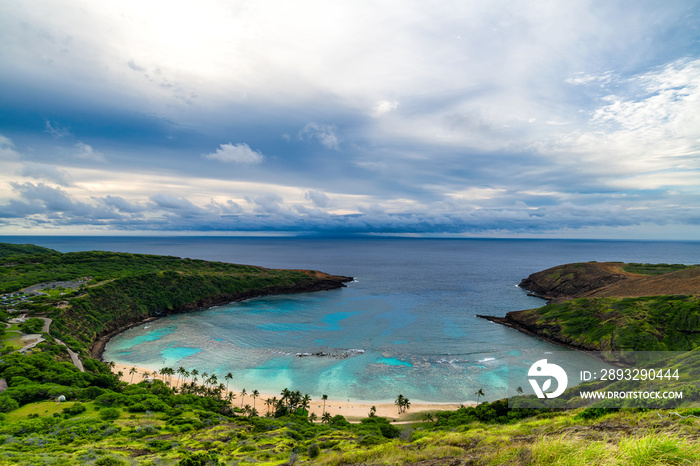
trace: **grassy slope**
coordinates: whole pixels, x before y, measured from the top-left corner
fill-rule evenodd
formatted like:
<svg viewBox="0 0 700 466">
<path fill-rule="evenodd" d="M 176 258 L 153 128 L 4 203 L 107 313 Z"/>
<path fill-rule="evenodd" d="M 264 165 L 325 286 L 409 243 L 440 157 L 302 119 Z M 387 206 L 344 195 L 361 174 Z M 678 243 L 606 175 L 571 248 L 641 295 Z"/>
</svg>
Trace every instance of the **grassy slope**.
<svg viewBox="0 0 700 466">
<path fill-rule="evenodd" d="M 436 414 L 437 423 L 425 422 L 406 427 L 400 438 L 386 438 L 376 425 L 348 426 L 340 420 L 333 425 L 314 425 L 299 417 L 285 417 L 275 420 L 233 417 L 219 413 L 221 405 L 190 398 L 175 399 L 161 384 L 124 387 L 105 374 L 100 364 L 90 364 L 89 373 L 80 375 L 66 362 L 56 365 L 36 357 L 37 369 L 0 359 L 0 375 L 12 380 L 10 390 L 24 405 L 0 416 L 0 464 L 90 464 L 105 465 L 128 464 L 174 464 L 196 452 L 217 453 L 222 464 L 278 464 L 297 458 L 308 464 L 417 464 L 428 465 L 451 464 L 700 464 L 700 441 L 697 436 L 700 410 L 688 407 L 676 411 L 687 419 L 667 412 L 584 410 L 545 412 L 522 421 L 498 415 L 501 404 L 482 405 L 478 409 Z M 73 280 L 87 274 L 97 279 L 73 296 L 51 297 L 39 306 L 55 307 L 57 298 L 69 303 L 70 313 L 59 314 L 66 326 L 75 320 L 99 318 L 79 311 L 83 303 L 104 305 L 116 300 L 115 311 L 162 299 L 158 306 L 173 306 L 173 295 L 182 283 L 212 284 L 216 277 L 237 276 L 253 282 L 263 279 L 292 280 L 301 276 L 269 276 L 262 268 L 239 269 L 198 261 L 188 264 L 176 258 L 130 255 L 93 256 L 88 253 L 52 261 L 50 268 L 42 267 L 38 256 L 24 262 L 24 271 L 16 278 L 35 273 L 33 280 L 56 271 L 50 280 Z M 49 393 L 69 392 L 83 401 L 84 412 L 75 415 L 63 414 L 64 408 L 76 408 L 72 401 L 64 405 L 38 401 L 43 390 Z M 64 349 L 48 341 L 39 350 L 65 361 Z M 655 303 L 648 301 L 621 307 L 634 314 L 637 305 L 653 315 Z M 118 419 L 102 420 L 99 413 L 111 405 L 119 410 Z M 686 298 L 673 298 L 662 304 L 683 307 Z M 176 285 L 162 295 L 152 293 L 168 283 Z M 320 455 L 312 459 L 308 455 L 313 444 L 319 446 Z M 125 263 L 113 264 L 124 259 L 134 273 L 123 275 Z M 57 380 L 74 385 L 62 388 L 48 382 Z M 137 407 L 151 402 L 149 412 Z"/>
<path fill-rule="evenodd" d="M 58 254 L 58 252 L 54 250 L 30 244 L 20 244 L 0 243 L 0 258 L 12 256 L 40 254 Z"/>
<path fill-rule="evenodd" d="M 529 289 L 535 289 L 538 294 L 552 298 L 553 302 L 541 308 L 508 313 L 507 318 L 526 327 L 535 333 L 572 346 L 592 350 L 682 351 L 699 349 L 700 343 L 700 266 L 605 263 L 585 263 L 560 266 L 532 275 L 522 283 Z"/>
<path fill-rule="evenodd" d="M 699 414 L 699 410 L 681 410 L 678 414 L 631 411 L 612 412 L 574 411 L 542 414 L 510 424 L 474 421 L 443 427 L 428 422 L 401 427 L 399 438 L 387 439 L 363 426 L 310 424 L 300 418 L 255 419 L 212 416 L 197 408 L 187 408 L 175 416 L 170 412 L 130 412 L 122 408 L 117 419 L 106 421 L 100 420 L 100 411 L 107 409 L 99 402 L 84 402 L 86 410 L 77 416 L 63 418 L 60 414 L 64 408 L 74 406 L 71 402 L 61 405 L 45 402 L 25 406 L 10 414 L 0 436 L 0 464 L 34 465 L 47 463 L 56 464 L 127 464 L 161 465 L 175 464 L 193 452 L 215 453 L 223 464 L 279 465 L 294 457 L 308 464 L 331 465 L 368 464 L 421 464 L 425 465 L 462 464 L 498 465 L 503 464 L 560 465 L 605 464 L 609 465 L 696 464 L 700 463 L 700 443 L 697 437 L 700 419 L 691 416 Z M 47 418 L 54 425 L 27 435 L 19 431 Z M 309 454 L 313 445 L 318 446 L 319 455 L 312 459 Z"/>
<path fill-rule="evenodd" d="M 26 248 L 23 255 L 5 255 L 3 251 L 17 252 L 15 245 L 0 244 L 0 292 L 12 292 L 40 283 L 71 281 L 80 287 L 61 295 L 55 291 L 46 296 L 35 297 L 18 305 L 19 309 L 46 315 L 54 320 L 51 330 L 52 335 L 60 338 L 73 348 L 85 354 L 98 337 L 139 319 L 185 310 L 191 310 L 260 294 L 340 287 L 344 277 L 334 277 L 319 272 L 269 269 L 261 267 L 185 259 L 175 257 L 94 251 L 63 254 L 48 250 L 38 254 L 31 248 Z"/>
</svg>

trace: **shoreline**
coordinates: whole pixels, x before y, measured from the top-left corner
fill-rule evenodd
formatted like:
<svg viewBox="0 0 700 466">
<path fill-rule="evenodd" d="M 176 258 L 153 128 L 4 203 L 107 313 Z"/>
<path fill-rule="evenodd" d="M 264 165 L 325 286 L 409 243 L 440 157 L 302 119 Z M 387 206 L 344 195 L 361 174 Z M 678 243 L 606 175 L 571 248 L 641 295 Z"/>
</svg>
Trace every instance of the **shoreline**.
<svg viewBox="0 0 700 466">
<path fill-rule="evenodd" d="M 115 336 L 137 326 L 160 319 L 169 315 L 207 310 L 216 307 L 259 297 L 310 292 L 327 291 L 345 287 L 345 283 L 353 281 L 354 277 L 331 275 L 320 272 L 307 271 L 311 274 L 316 278 L 321 275 L 324 277 L 308 284 L 280 287 L 276 286 L 233 294 L 217 295 L 204 298 L 192 303 L 188 303 L 180 307 L 165 311 L 158 315 L 133 318 L 124 324 L 99 336 L 91 345 L 89 349 L 89 355 L 94 359 L 104 362 L 103 357 L 106 345 Z"/>
<path fill-rule="evenodd" d="M 420 401 L 412 402 L 408 411 L 399 415 L 397 411 L 397 407 L 394 403 L 350 400 L 329 399 L 325 403 L 325 410 L 333 416 L 342 415 L 349 421 L 357 421 L 367 417 L 371 408 L 376 407 L 376 416 L 385 417 L 392 422 L 404 422 L 415 417 L 415 414 L 440 411 L 452 411 L 464 406 L 474 406 L 476 402 L 452 403 L 445 403 Z M 143 381 L 143 373 L 151 373 L 152 369 L 115 363 L 113 373 L 122 372 L 121 380 L 127 383 L 137 383 Z M 244 405 L 254 405 L 249 392 L 242 401 L 240 392 L 243 388 L 231 386 L 228 391 L 234 394 L 233 406 L 241 407 L 241 400 Z M 255 407 L 258 411 L 260 416 L 264 416 L 267 411 L 265 400 L 269 398 L 279 398 L 280 394 L 260 393 L 255 403 Z M 309 413 L 315 413 L 319 421 L 324 409 L 324 404 L 321 399 L 312 398 Z M 176 389 L 184 383 L 177 383 L 177 374 L 173 378 L 173 385 Z M 131 382 L 132 375 L 128 372 L 133 368 L 137 369 Z M 412 422 L 421 422 L 420 417 Z"/>
<path fill-rule="evenodd" d="M 502 325 L 516 330 L 527 335 L 534 337 L 552 344 L 566 348 L 574 351 L 588 353 L 594 357 L 610 365 L 620 367 L 629 367 L 619 360 L 612 360 L 606 359 L 601 355 L 605 350 L 586 348 L 569 344 L 547 336 L 538 334 L 536 331 L 530 329 L 525 325 L 510 318 L 508 314 L 504 317 L 500 317 L 480 315 L 476 315 L 476 317 L 484 319 L 494 323 Z M 517 313 L 522 311 L 513 311 Z"/>
</svg>

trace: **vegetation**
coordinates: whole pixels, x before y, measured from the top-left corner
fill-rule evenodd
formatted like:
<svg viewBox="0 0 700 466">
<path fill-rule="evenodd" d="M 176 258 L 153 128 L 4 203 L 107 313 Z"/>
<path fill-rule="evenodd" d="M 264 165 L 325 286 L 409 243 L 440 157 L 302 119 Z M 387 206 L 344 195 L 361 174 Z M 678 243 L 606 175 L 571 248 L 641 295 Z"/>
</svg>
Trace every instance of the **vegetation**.
<svg viewBox="0 0 700 466">
<path fill-rule="evenodd" d="M 259 267 L 179 258 L 175 257 L 95 251 L 62 254 L 45 248 L 19 247 L 0 243 L 0 293 L 11 293 L 33 285 L 44 284 L 46 288 L 38 287 L 42 294 L 37 296 L 6 297 L 5 307 L 46 316 L 54 320 L 50 333 L 84 356 L 88 354 L 91 345 L 99 336 L 115 330 L 133 321 L 187 309 L 202 307 L 219 299 L 224 301 L 266 293 L 300 290 L 326 279 L 338 281 L 339 277 L 331 277 L 315 272 L 267 269 Z"/>
<path fill-rule="evenodd" d="M 623 265 L 622 270 L 629 273 L 644 275 L 654 276 L 685 269 L 694 266 L 690 266 L 682 264 L 659 264 L 637 263 L 629 263 Z"/>
<path fill-rule="evenodd" d="M 527 311 L 518 318 L 525 320 L 531 317 L 551 337 L 584 348 L 599 350 L 674 351 L 685 351 L 698 349 L 700 342 L 700 298 L 693 296 L 653 296 L 636 298 L 581 298 L 561 303 L 552 303 L 538 309 Z"/>
<path fill-rule="evenodd" d="M 135 368 L 127 374 L 128 384 L 112 372 L 112 366 L 90 358 L 87 349 L 97 336 L 126 320 L 194 308 L 214 297 L 290 287 L 313 279 L 309 274 L 163 257 L 96 252 L 63 254 L 26 247 L 5 249 L 0 244 L 0 286 L 12 291 L 40 283 L 61 282 L 52 292 L 37 296 L 6 297 L 0 310 L 0 321 L 6 322 L 16 311 L 53 318 L 50 332 L 28 355 L 8 350 L 0 356 L 0 377 L 9 387 L 0 394 L 0 465 L 154 465 L 313 464 L 328 465 L 371 464 L 531 464 L 535 465 L 566 464 L 700 464 L 700 410 L 689 403 L 700 398 L 700 388 L 689 392 L 688 402 L 672 412 L 639 408 L 619 410 L 603 406 L 567 410 L 522 408 L 510 410 L 505 400 L 483 401 L 485 394 L 480 388 L 475 394 L 481 403 L 474 407 L 426 413 L 409 425 L 400 425 L 377 415 L 373 406 L 367 418 L 350 421 L 326 411 L 327 396 L 323 394 L 323 416 L 319 419 L 309 414 L 310 396 L 285 388 L 278 397 L 262 400 L 257 390 L 241 390 L 239 399 L 227 389 L 232 375 L 220 376 L 183 368 L 163 368 L 150 374 L 137 374 Z M 690 295 L 637 298 L 594 298 L 546 306 L 529 315 L 554 332 L 583 343 L 638 349 L 697 349 L 698 300 Z M 676 354 L 664 367 L 681 367 L 697 381 L 700 371 L 698 359 Z M 41 333 L 44 320 L 31 317 L 21 325 L 14 324 L 5 334 Z M 54 340 L 55 335 L 81 351 L 85 373 L 73 366 L 65 347 Z M 400 413 L 410 409 L 410 401 L 399 394 L 395 402 Z"/>
</svg>

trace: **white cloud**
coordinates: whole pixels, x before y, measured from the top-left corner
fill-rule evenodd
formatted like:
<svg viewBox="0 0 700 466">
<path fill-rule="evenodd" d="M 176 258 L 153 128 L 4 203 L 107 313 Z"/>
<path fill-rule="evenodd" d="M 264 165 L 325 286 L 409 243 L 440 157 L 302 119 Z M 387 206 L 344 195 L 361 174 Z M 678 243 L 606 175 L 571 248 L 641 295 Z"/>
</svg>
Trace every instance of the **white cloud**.
<svg viewBox="0 0 700 466">
<path fill-rule="evenodd" d="M 604 96 L 600 101 L 601 105 L 590 114 L 589 127 L 561 135 L 540 147 L 544 153 L 559 154 L 558 163 L 564 165 L 575 164 L 582 173 L 596 173 L 601 177 L 619 177 L 609 182 L 620 185 L 619 176 L 626 176 L 639 181 L 637 189 L 647 189 L 651 186 L 674 185 L 673 178 L 678 177 L 677 183 L 684 186 L 687 173 L 682 170 L 700 170 L 700 140 L 698 136 L 700 121 L 700 60 L 683 59 L 671 63 L 661 68 L 616 82 L 620 89 L 617 94 Z M 660 177 L 656 183 L 654 177 Z"/>
<path fill-rule="evenodd" d="M 334 125 L 326 124 L 321 124 L 314 122 L 310 122 L 299 133 L 299 139 L 303 140 L 307 138 L 317 139 L 322 145 L 330 149 L 339 150 L 339 140 L 336 133 L 337 129 Z"/>
<path fill-rule="evenodd" d="M 246 143 L 233 144 L 230 143 L 226 144 L 221 144 L 219 149 L 212 153 L 204 155 L 204 157 L 229 163 L 257 164 L 263 162 L 263 155 L 258 151 L 254 151 Z"/>
<path fill-rule="evenodd" d="M 100 162 L 105 162 L 106 160 L 103 154 L 93 149 L 93 147 L 80 141 L 74 147 L 78 150 L 73 155 L 77 158 L 84 160 Z"/>
<path fill-rule="evenodd" d="M 0 134 L 0 159 L 7 160 L 16 160 L 20 158 L 19 153 L 15 150 L 15 146 L 12 140 L 4 135 Z"/>
<path fill-rule="evenodd" d="M 323 208 L 329 206 L 329 200 L 328 196 L 324 193 L 316 190 L 307 190 L 304 195 L 305 199 L 309 200 L 317 207 Z"/>
<path fill-rule="evenodd" d="M 374 116 L 378 117 L 386 114 L 398 108 L 400 102 L 394 101 L 382 100 L 377 102 L 373 109 Z"/>
<path fill-rule="evenodd" d="M 59 185 L 66 186 L 72 185 L 72 179 L 69 173 L 56 167 L 57 166 L 31 162 L 26 162 L 20 171 L 20 175 L 37 179 L 41 179 L 53 182 Z"/>
<path fill-rule="evenodd" d="M 62 138 L 70 136 L 71 134 L 68 128 L 61 127 L 58 123 L 49 121 L 47 120 L 45 123 L 45 132 L 49 134 L 55 138 Z"/>
</svg>

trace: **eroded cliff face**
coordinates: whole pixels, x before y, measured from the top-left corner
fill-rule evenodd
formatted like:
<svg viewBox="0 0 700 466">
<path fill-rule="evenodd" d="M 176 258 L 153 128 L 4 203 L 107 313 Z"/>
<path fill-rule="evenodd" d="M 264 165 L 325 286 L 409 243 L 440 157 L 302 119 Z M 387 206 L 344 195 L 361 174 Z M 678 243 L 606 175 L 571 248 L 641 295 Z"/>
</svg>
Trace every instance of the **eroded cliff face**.
<svg viewBox="0 0 700 466">
<path fill-rule="evenodd" d="M 508 312 L 504 317 L 478 316 L 560 345 L 579 350 L 643 349 L 649 347 L 663 346 L 684 349 L 697 347 L 696 335 L 700 333 L 698 307 L 700 292 L 700 266 L 634 264 L 589 262 L 563 265 L 532 274 L 519 285 L 534 295 L 556 304 L 536 309 Z M 630 272 L 630 270 L 654 269 L 651 276 Z"/>
<path fill-rule="evenodd" d="M 622 264 L 589 262 L 568 264 L 558 266 L 532 274 L 520 282 L 519 287 L 531 292 L 535 296 L 551 301 L 558 301 L 587 296 L 604 287 L 627 280 L 633 280 L 636 276 L 622 271 Z"/>
<path fill-rule="evenodd" d="M 531 274 L 528 278 L 522 280 L 519 286 L 536 296 L 554 302 L 559 302 L 582 297 L 635 297 L 665 295 L 700 295 L 700 266 L 690 266 L 686 268 L 652 276 L 632 273 L 623 270 L 626 264 L 622 263 L 588 262 L 561 265 L 539 272 Z"/>
</svg>

